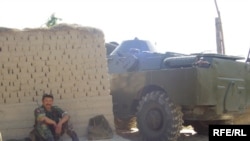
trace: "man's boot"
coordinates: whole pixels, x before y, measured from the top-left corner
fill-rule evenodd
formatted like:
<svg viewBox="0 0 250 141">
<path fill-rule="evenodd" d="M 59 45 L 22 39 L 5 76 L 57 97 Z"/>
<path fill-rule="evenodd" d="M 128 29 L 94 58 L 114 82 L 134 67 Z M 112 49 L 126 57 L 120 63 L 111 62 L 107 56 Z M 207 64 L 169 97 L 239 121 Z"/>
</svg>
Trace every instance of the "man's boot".
<svg viewBox="0 0 250 141">
<path fill-rule="evenodd" d="M 79 141 L 79 139 L 76 133 L 74 132 L 76 131 L 72 131 L 68 132 L 68 135 L 71 137 L 72 141 Z"/>
</svg>

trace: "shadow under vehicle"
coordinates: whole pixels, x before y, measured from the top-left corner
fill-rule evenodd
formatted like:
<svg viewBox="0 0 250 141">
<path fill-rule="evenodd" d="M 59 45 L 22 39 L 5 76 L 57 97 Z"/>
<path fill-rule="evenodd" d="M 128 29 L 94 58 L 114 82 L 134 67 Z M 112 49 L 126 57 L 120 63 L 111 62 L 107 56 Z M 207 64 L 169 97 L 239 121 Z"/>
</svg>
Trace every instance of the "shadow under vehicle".
<svg viewBox="0 0 250 141">
<path fill-rule="evenodd" d="M 198 133 L 208 133 L 208 124 L 250 124 L 250 66 L 247 60 L 246 62 L 243 57 L 225 55 L 208 53 L 204 54 L 200 53 L 188 55 L 170 52 L 162 53 L 155 53 L 153 47 L 148 41 L 136 39 L 132 40 L 127 40 L 123 42 L 112 52 L 108 58 L 108 63 L 111 82 L 111 92 L 113 99 L 113 110 L 117 129 L 128 129 L 132 127 L 138 127 L 139 131 L 143 139 L 148 141 L 157 140 L 176 140 L 179 136 L 182 125 L 192 125 Z"/>
</svg>

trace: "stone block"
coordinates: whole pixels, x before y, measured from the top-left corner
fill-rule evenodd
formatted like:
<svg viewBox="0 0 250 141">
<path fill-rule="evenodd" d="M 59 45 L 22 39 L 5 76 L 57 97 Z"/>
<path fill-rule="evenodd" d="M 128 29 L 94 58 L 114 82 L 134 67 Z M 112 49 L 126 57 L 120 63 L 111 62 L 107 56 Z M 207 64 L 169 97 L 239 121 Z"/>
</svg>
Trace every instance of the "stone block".
<svg viewBox="0 0 250 141">
<path fill-rule="evenodd" d="M 6 104 L 8 104 L 19 103 L 20 101 L 18 97 L 7 97 L 5 98 L 4 99 Z"/>
</svg>

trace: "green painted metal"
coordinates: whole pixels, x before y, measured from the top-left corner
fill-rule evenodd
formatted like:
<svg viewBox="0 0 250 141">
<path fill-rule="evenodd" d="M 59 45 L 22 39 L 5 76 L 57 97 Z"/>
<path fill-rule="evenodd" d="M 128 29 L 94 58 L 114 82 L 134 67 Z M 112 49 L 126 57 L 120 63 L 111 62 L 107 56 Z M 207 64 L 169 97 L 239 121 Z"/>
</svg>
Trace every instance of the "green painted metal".
<svg viewBox="0 0 250 141">
<path fill-rule="evenodd" d="M 147 92 L 155 90 L 161 90 L 166 92 L 166 93 L 174 103 L 181 106 L 184 120 L 219 120 L 232 119 L 236 115 L 241 114 L 250 109 L 250 67 L 249 62 L 239 61 L 245 59 L 241 57 L 216 54 L 198 54 L 186 55 L 168 56 L 167 53 L 162 55 L 165 58 L 156 60 L 152 55 L 150 57 L 140 58 L 140 54 L 136 56 L 139 61 L 138 65 L 139 69 L 128 71 L 124 70 L 119 72 L 110 73 L 111 85 L 111 93 L 113 97 L 114 111 L 115 116 L 122 118 L 134 116 L 137 110 L 136 109 L 140 100 Z M 149 62 L 153 60 L 153 64 L 160 64 L 158 67 L 152 66 Z M 149 65 L 145 67 L 145 59 Z M 148 69 L 142 69 L 142 65 L 144 68 Z"/>
</svg>

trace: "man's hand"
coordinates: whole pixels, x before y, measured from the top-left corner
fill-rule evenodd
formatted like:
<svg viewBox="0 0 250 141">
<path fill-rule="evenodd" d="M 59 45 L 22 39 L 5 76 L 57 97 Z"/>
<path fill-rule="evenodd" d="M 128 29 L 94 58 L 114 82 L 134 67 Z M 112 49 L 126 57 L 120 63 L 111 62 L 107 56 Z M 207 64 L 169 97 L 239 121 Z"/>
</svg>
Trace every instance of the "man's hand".
<svg viewBox="0 0 250 141">
<path fill-rule="evenodd" d="M 54 127 L 55 129 L 57 125 L 57 123 L 56 122 L 52 120 L 53 121 L 52 124 Z"/>
<path fill-rule="evenodd" d="M 62 118 L 58 123 L 55 128 L 55 131 L 57 135 L 60 135 L 62 131 L 62 125 L 69 120 L 69 115 L 65 114 Z"/>
<path fill-rule="evenodd" d="M 49 125 L 53 125 L 55 128 L 57 125 L 57 123 L 53 120 L 45 116 L 38 118 L 39 123 L 40 122 L 43 122 Z"/>
<path fill-rule="evenodd" d="M 55 129 L 55 133 L 58 135 L 60 135 L 62 131 L 62 125 L 69 120 L 69 115 L 65 114 L 67 115 L 64 115 L 60 121 L 59 121 L 57 125 L 56 123 Z"/>
<path fill-rule="evenodd" d="M 61 125 L 60 123 L 56 125 L 55 129 L 55 133 L 58 135 L 60 135 L 62 131 L 62 123 Z"/>
</svg>

